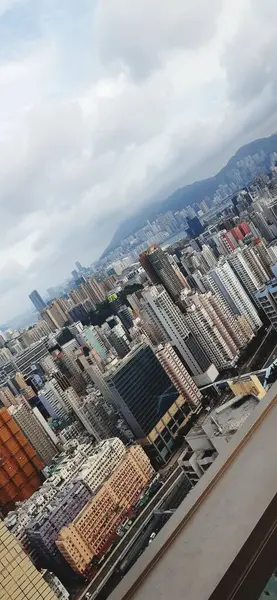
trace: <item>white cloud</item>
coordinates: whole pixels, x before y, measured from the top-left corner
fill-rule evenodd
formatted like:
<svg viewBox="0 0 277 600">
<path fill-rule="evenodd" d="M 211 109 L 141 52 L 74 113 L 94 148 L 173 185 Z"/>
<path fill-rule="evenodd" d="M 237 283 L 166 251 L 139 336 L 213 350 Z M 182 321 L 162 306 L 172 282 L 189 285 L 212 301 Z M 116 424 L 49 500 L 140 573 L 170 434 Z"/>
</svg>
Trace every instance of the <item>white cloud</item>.
<svg viewBox="0 0 277 600">
<path fill-rule="evenodd" d="M 274 130 L 276 74 L 275 62 L 276 34 L 274 30 L 277 8 L 274 0 L 265 0 L 262 9 L 258 0 L 196 0 L 192 3 L 175 0 L 161 4 L 159 0 L 98 0 L 94 4 L 87 0 L 80 0 L 77 7 L 75 0 L 27 0 L 23 2 L 0 2 L 0 38 L 4 40 L 0 71 L 0 217 L 1 221 L 0 256 L 3 285 L 0 303 L 0 321 L 27 306 L 30 287 L 37 287 L 42 291 L 63 279 L 76 259 L 89 263 L 99 256 L 120 221 L 153 196 L 161 198 L 176 186 L 215 172 L 241 144 Z"/>
</svg>

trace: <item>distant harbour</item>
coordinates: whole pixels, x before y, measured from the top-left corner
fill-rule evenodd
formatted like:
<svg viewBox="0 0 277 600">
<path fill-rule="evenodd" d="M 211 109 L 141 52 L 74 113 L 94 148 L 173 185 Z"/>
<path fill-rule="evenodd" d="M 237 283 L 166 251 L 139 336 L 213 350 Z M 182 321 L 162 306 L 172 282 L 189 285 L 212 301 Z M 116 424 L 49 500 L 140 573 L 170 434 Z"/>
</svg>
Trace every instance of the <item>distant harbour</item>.
<svg viewBox="0 0 277 600">
<path fill-rule="evenodd" d="M 181 230 L 173 236 L 167 239 L 161 244 L 160 244 L 163 249 L 164 249 L 169 246 L 176 242 L 182 240 L 180 239 L 186 238 L 188 237 L 187 230 Z"/>
</svg>

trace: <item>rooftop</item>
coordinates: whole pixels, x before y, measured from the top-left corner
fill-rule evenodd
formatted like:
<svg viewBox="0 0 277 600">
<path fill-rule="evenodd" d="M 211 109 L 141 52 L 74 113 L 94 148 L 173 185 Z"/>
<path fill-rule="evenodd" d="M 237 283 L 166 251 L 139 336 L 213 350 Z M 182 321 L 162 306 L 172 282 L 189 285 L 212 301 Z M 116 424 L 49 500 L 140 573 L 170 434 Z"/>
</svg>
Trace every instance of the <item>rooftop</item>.
<svg viewBox="0 0 277 600">
<path fill-rule="evenodd" d="M 257 404 L 252 413 L 232 438 L 210 468 L 202 477 L 157 536 L 110 596 L 110 600 L 136 599 L 170 600 L 199 600 L 235 598 L 238 585 L 242 586 L 245 578 L 253 567 L 254 551 L 264 550 L 262 535 L 273 522 L 261 518 L 269 513 L 270 508 L 277 498 L 277 451 L 276 438 L 277 416 L 277 381 L 263 399 Z M 276 562 L 272 565 L 270 560 L 263 565 L 265 575 L 266 568 L 273 571 Z M 254 549 L 251 534 L 255 528 L 255 542 Z M 259 597 L 259 587 L 251 598 Z M 255 555 L 255 561 L 259 561 L 259 554 Z M 227 594 L 224 586 L 229 585 Z M 263 524 L 263 530 L 257 527 Z M 264 582 L 257 580 L 261 586 Z"/>
</svg>

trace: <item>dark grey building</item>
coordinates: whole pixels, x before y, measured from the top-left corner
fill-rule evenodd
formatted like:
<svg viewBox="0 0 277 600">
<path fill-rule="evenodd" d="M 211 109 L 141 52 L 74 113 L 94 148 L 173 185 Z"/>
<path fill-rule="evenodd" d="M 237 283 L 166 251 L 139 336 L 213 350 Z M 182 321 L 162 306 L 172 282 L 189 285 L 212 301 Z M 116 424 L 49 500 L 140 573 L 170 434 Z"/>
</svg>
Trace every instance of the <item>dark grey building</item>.
<svg viewBox="0 0 277 600">
<path fill-rule="evenodd" d="M 137 439 L 144 438 L 148 435 L 163 415 L 177 398 L 179 394 L 151 348 L 149 346 L 142 344 L 135 349 L 125 358 L 117 369 L 108 376 L 106 380 L 112 391 L 117 407 L 120 411 Z"/>
<path fill-rule="evenodd" d="M 121 321 L 124 327 L 128 330 L 132 328 L 133 326 L 133 320 L 132 315 L 130 309 L 126 306 L 124 305 L 119 309 L 117 314 Z"/>
<path fill-rule="evenodd" d="M 34 306 L 38 312 L 41 312 L 46 306 L 46 304 L 40 295 L 37 290 L 33 290 L 30 294 L 29 297 Z"/>
<path fill-rule="evenodd" d="M 184 286 L 181 282 L 172 265 L 166 253 L 159 247 L 154 248 L 149 252 L 147 257 L 157 275 L 161 282 L 164 286 L 169 294 L 174 300 L 178 298 Z"/>
</svg>

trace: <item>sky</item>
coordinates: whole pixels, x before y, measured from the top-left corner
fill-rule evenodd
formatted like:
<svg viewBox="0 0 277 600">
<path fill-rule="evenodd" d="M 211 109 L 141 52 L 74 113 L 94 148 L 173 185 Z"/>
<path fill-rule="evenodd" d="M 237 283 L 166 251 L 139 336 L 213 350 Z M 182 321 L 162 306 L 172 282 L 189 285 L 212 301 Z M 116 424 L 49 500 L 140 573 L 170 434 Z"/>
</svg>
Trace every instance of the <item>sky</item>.
<svg viewBox="0 0 277 600">
<path fill-rule="evenodd" d="M 44 295 L 47 288 L 55 285 L 67 278 L 77 259 L 86 265 L 98 258 L 109 242 L 118 224 L 154 197 L 163 198 L 165 191 L 215 173 L 242 144 L 276 131 L 277 45 L 277 4 L 275 0 L 196 0 L 192 2 L 178 0 L 0 0 L 0 323 L 31 307 L 28 295 L 34 287 Z"/>
</svg>

